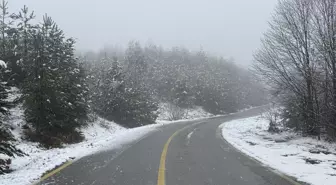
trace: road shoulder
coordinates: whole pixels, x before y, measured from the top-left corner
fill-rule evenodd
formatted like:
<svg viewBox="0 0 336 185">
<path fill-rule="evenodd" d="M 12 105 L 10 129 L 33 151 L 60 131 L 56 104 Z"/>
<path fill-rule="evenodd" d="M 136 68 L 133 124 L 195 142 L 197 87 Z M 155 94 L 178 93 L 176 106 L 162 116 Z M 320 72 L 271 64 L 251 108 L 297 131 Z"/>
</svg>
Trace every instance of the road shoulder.
<svg viewBox="0 0 336 185">
<path fill-rule="evenodd" d="M 217 135 L 239 152 L 259 163 L 285 178 L 296 181 L 301 184 L 316 184 L 333 185 L 336 179 L 336 177 L 332 175 L 336 172 L 332 167 L 327 165 L 332 161 L 336 161 L 336 157 L 332 155 L 318 154 L 314 154 L 310 153 L 313 140 L 289 133 L 271 134 L 267 132 L 268 124 L 269 123 L 260 116 L 255 117 L 240 119 L 224 123 L 218 128 Z M 320 158 L 329 159 L 324 162 L 321 160 L 321 164 L 309 164 L 306 159 L 322 159 Z"/>
</svg>

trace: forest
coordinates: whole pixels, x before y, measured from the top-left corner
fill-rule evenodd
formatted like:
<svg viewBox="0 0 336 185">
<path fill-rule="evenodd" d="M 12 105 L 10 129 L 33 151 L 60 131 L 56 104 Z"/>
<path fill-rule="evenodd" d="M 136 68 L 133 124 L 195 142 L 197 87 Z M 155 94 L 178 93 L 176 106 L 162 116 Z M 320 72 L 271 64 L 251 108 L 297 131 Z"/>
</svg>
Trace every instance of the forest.
<svg viewBox="0 0 336 185">
<path fill-rule="evenodd" d="M 280 114 L 277 110 L 271 117 L 271 130 L 278 131 L 280 127 L 284 126 L 297 132 L 305 136 L 311 136 L 320 139 L 322 138 L 331 141 L 335 141 L 336 135 L 336 55 L 336 41 L 335 37 L 336 33 L 336 1 L 332 0 L 282 0 L 277 6 L 268 30 L 265 34 L 262 40 L 262 46 L 256 53 L 254 67 L 256 73 L 267 84 L 269 89 L 272 93 L 274 100 L 280 107 Z"/>
<path fill-rule="evenodd" d="M 0 60 L 0 173 L 7 173 L 12 157 L 26 155 L 25 152 L 15 147 L 15 141 L 11 132 L 11 128 L 6 119 L 9 115 L 9 109 L 21 104 L 24 111 L 25 124 L 21 125 L 24 130 L 24 141 L 37 142 L 46 149 L 60 147 L 64 144 L 79 143 L 85 138 L 79 129 L 84 127 L 98 117 L 113 121 L 125 127 L 130 128 L 156 123 L 160 103 L 168 103 L 173 112 L 172 119 L 180 119 L 183 108 L 199 106 L 206 111 L 215 115 L 231 113 L 249 107 L 262 105 L 268 102 L 268 97 L 264 87 L 254 77 L 253 72 L 238 66 L 233 62 L 222 57 L 210 55 L 203 50 L 192 51 L 182 47 L 165 48 L 154 44 L 141 45 L 138 41 L 130 41 L 126 48 L 120 50 L 111 48 L 103 49 L 98 52 L 81 52 L 76 50 L 76 40 L 66 35 L 53 19 L 46 14 L 41 18 L 37 18 L 27 6 L 23 6 L 20 12 L 9 12 L 7 1 L 2 0 L 0 4 Z M 21 95 L 13 101 L 8 101 L 13 95 L 13 88 L 17 88 Z"/>
</svg>

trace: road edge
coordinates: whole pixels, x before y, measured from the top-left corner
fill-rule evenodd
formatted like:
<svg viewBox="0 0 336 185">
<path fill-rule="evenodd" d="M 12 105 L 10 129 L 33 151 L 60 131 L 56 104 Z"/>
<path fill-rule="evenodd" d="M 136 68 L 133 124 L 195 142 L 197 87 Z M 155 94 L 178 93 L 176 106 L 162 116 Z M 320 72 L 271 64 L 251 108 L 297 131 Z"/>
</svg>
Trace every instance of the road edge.
<svg viewBox="0 0 336 185">
<path fill-rule="evenodd" d="M 52 169 L 45 172 L 46 174 L 43 175 L 38 179 L 31 183 L 31 185 L 37 185 L 42 182 L 55 175 L 60 172 L 66 168 L 71 165 L 78 160 L 79 160 L 85 157 L 96 154 L 96 153 L 94 153 L 92 154 L 71 160 L 64 161 L 64 162 Z M 116 154 L 115 158 L 119 156 L 124 152 L 139 142 L 146 138 L 153 133 L 159 129 L 157 128 L 155 128 L 137 140 L 132 142 L 126 143 L 124 143 L 124 145 L 128 145 L 124 148 L 123 147 L 117 148 L 113 148 L 116 149 L 122 149 Z M 112 148 L 111 150 L 113 150 Z M 98 153 L 100 152 L 96 152 Z"/>
<path fill-rule="evenodd" d="M 287 181 L 293 185 L 309 185 L 308 183 L 300 181 L 295 177 L 289 175 L 279 170 L 274 168 L 271 166 L 264 163 L 256 158 L 245 153 L 234 146 L 229 142 L 225 139 L 222 133 L 222 130 L 224 126 L 225 123 L 226 125 L 226 122 L 225 122 L 221 124 L 220 124 L 216 130 L 216 137 L 220 139 L 227 144 L 236 151 L 260 165 L 266 168 L 267 168 L 274 173 Z"/>
</svg>

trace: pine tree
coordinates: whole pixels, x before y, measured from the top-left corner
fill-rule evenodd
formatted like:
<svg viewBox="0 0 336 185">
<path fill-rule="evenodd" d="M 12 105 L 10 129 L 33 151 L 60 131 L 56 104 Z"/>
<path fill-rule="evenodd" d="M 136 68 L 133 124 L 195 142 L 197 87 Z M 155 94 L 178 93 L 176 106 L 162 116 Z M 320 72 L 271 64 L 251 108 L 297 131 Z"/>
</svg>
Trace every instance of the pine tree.
<svg viewBox="0 0 336 185">
<path fill-rule="evenodd" d="M 155 123 L 157 116 L 156 110 L 158 109 L 157 102 L 153 100 L 153 95 L 148 88 L 145 80 L 147 68 L 142 49 L 138 43 L 131 43 L 130 48 L 129 48 L 125 57 L 124 66 L 122 64 L 116 57 L 112 59 L 106 56 L 106 55 L 99 61 L 94 62 L 94 68 L 88 76 L 92 77 L 91 80 L 90 89 L 92 96 L 92 103 L 93 109 L 98 115 L 103 117 L 106 119 L 114 121 L 126 127 L 135 127 L 143 125 Z"/>
<path fill-rule="evenodd" d="M 68 131 L 71 133 L 77 128 L 81 127 L 85 123 L 87 119 L 88 109 L 89 109 L 87 100 L 88 94 L 88 87 L 86 81 L 85 82 L 86 77 L 85 72 L 81 64 L 79 64 L 77 59 L 74 55 L 74 45 L 75 41 L 71 38 L 66 40 L 63 44 L 63 55 L 60 56 L 60 61 L 63 62 L 59 64 L 59 68 L 56 69 L 61 73 L 59 78 L 60 82 L 60 86 L 56 92 L 56 97 L 60 98 L 60 101 L 64 102 L 64 104 L 61 108 L 58 113 L 62 122 L 60 123 L 63 130 L 63 132 Z"/>
<path fill-rule="evenodd" d="M 12 71 L 12 72 L 10 80 L 13 81 L 15 85 L 21 85 L 23 82 L 26 76 L 25 65 L 26 61 L 28 61 L 29 50 L 32 49 L 32 35 L 35 35 L 36 29 L 38 27 L 30 22 L 35 19 L 35 17 L 34 12 L 30 12 L 27 6 L 24 6 L 20 11 L 20 12 L 11 16 L 16 23 L 17 23 L 16 28 L 15 34 L 13 34 L 14 52 L 15 60 L 12 60 L 14 61 L 10 63 L 10 67 Z"/>
<path fill-rule="evenodd" d="M 3 122 L 4 117 L 8 114 L 8 108 L 10 107 L 10 103 L 6 100 L 8 95 L 5 85 L 5 83 L 1 80 L 3 79 L 2 75 L 4 70 L 5 70 L 6 64 L 3 63 L 3 61 L 0 61 L 0 152 L 1 156 L 8 156 L 5 158 L 0 157 L 0 174 L 6 173 L 10 171 L 9 166 L 11 162 L 10 156 L 11 157 L 20 156 L 24 155 L 24 153 L 13 145 L 14 138 L 9 129 Z"/>
<path fill-rule="evenodd" d="M 171 103 L 172 103 L 177 106 L 183 108 L 189 108 L 192 106 L 193 102 L 193 98 L 189 93 L 188 94 L 189 90 L 185 81 L 177 80 L 175 81 L 175 85 L 171 90 L 172 98 Z"/>
<path fill-rule="evenodd" d="M 0 3 L 0 11 L 1 9 L 0 16 L 0 26 L 1 24 L 0 32 L 1 42 L 0 44 L 1 52 L 0 52 L 2 56 L 7 56 L 8 48 L 7 46 L 8 42 L 7 38 L 7 34 L 13 22 L 10 18 L 10 14 L 8 11 L 8 2 L 4 0 L 2 0 Z M 4 61 L 7 58 L 3 58 Z"/>
<path fill-rule="evenodd" d="M 117 94 L 116 102 L 118 106 L 114 110 L 114 116 L 113 120 L 127 127 L 136 127 L 155 123 L 157 116 L 157 112 L 158 106 L 157 102 L 153 100 L 153 98 L 150 94 L 142 92 L 137 89 L 130 87 L 126 87 L 120 90 Z"/>
<path fill-rule="evenodd" d="M 17 60 L 19 59 L 17 55 L 16 54 L 16 46 L 17 44 L 16 39 L 18 35 L 17 28 L 16 30 L 13 26 L 14 20 L 13 18 L 14 16 L 8 12 L 8 2 L 4 0 L 0 2 L 0 38 L 1 36 L 0 43 L 0 54 L 3 60 L 7 62 L 8 67 L 3 76 L 5 81 L 10 82 L 15 75 L 17 69 L 16 64 Z"/>
<path fill-rule="evenodd" d="M 115 116 L 114 113 L 114 109 L 119 106 L 116 102 L 118 91 L 122 88 L 122 84 L 123 78 L 121 71 L 122 70 L 119 61 L 115 60 L 112 60 L 108 58 L 104 58 L 101 63 L 103 66 L 98 69 L 99 74 L 95 75 L 99 78 L 95 82 L 93 93 L 94 93 L 93 98 L 93 102 L 94 111 L 104 118 L 108 119 L 113 120 Z"/>
<path fill-rule="evenodd" d="M 154 99 L 153 95 L 154 93 L 149 87 L 145 80 L 148 70 L 148 64 L 145 58 L 143 50 L 138 42 L 131 42 L 126 52 L 125 61 L 127 65 L 124 83 L 123 82 L 124 87 L 121 92 L 122 97 L 118 100 L 124 103 L 118 103 L 124 106 L 117 110 L 117 115 L 125 115 L 120 117 L 117 121 L 127 123 L 129 127 L 134 127 L 143 125 L 147 124 L 151 124 L 155 123 L 157 116 L 158 103 Z"/>
<path fill-rule="evenodd" d="M 37 31 L 33 39 L 33 47 L 28 54 L 27 71 L 27 78 L 23 89 L 26 121 L 32 126 L 32 131 L 30 136 L 29 134 L 30 139 L 39 141 L 46 146 L 59 146 L 63 143 L 77 142 L 83 138 L 80 133 L 75 130 L 85 123 L 87 112 L 86 98 L 87 88 L 84 82 L 84 73 L 74 56 L 74 39 L 65 39 L 63 31 L 59 29 L 55 22 L 49 17 L 45 15 L 43 23 Z"/>
<path fill-rule="evenodd" d="M 145 77 L 148 70 L 148 65 L 146 61 L 145 62 L 145 57 L 143 51 L 143 50 L 138 42 L 132 41 L 131 43 L 130 41 L 128 48 L 126 52 L 125 60 L 127 67 L 127 75 L 126 77 L 128 82 L 131 83 L 131 86 L 136 86 L 140 88 L 145 88 L 144 77 Z"/>
</svg>

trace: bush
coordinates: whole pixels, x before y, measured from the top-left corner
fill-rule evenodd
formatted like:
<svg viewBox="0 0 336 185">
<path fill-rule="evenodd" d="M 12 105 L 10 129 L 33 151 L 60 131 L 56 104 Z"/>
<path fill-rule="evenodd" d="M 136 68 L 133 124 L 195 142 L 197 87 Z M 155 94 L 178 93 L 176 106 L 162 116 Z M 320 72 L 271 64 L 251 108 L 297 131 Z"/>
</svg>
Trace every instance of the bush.
<svg viewBox="0 0 336 185">
<path fill-rule="evenodd" d="M 9 165 L 11 164 L 11 157 L 20 156 L 26 155 L 25 154 L 25 153 L 15 147 L 12 142 L 14 141 L 14 139 L 12 135 L 5 126 L 1 126 L 2 123 L 0 121 L 0 150 L 0 154 L 7 156 L 3 158 L 0 158 L 0 174 L 11 172 L 10 171 Z"/>
<path fill-rule="evenodd" d="M 9 158 L 5 159 L 1 159 L 0 157 L 0 174 L 8 173 L 12 171 L 10 169 L 9 167 L 11 163 L 11 159 Z M 1 143 L 0 145 L 1 147 Z"/>
<path fill-rule="evenodd" d="M 275 133 L 279 133 L 280 131 L 279 124 L 281 124 L 279 118 L 280 120 L 280 115 L 279 110 L 275 109 L 276 108 L 272 108 L 267 112 L 265 113 L 265 117 L 269 122 L 268 132 Z"/>
<path fill-rule="evenodd" d="M 24 130 L 24 134 L 27 140 L 32 142 L 36 142 L 40 143 L 42 147 L 49 148 L 61 148 L 65 143 L 67 144 L 71 144 L 78 143 L 84 140 L 84 136 L 82 132 L 78 131 L 69 132 L 65 133 L 64 132 L 60 133 L 51 132 L 47 133 L 38 133 L 33 130 L 34 129 L 29 128 L 29 129 Z"/>
<path fill-rule="evenodd" d="M 171 121 L 183 119 L 185 117 L 186 113 L 186 111 L 182 108 L 180 108 L 180 107 L 173 104 L 170 104 L 170 102 L 167 106 L 168 115 L 168 119 Z"/>
<path fill-rule="evenodd" d="M 158 103 L 153 100 L 150 96 L 143 92 L 139 90 L 135 89 L 127 89 L 126 89 L 118 93 L 115 98 L 111 103 L 112 107 L 108 107 L 107 112 L 104 112 L 104 117 L 109 120 L 114 121 L 126 127 L 132 128 L 150 124 L 154 124 L 158 115 L 157 113 L 158 107 Z"/>
</svg>

